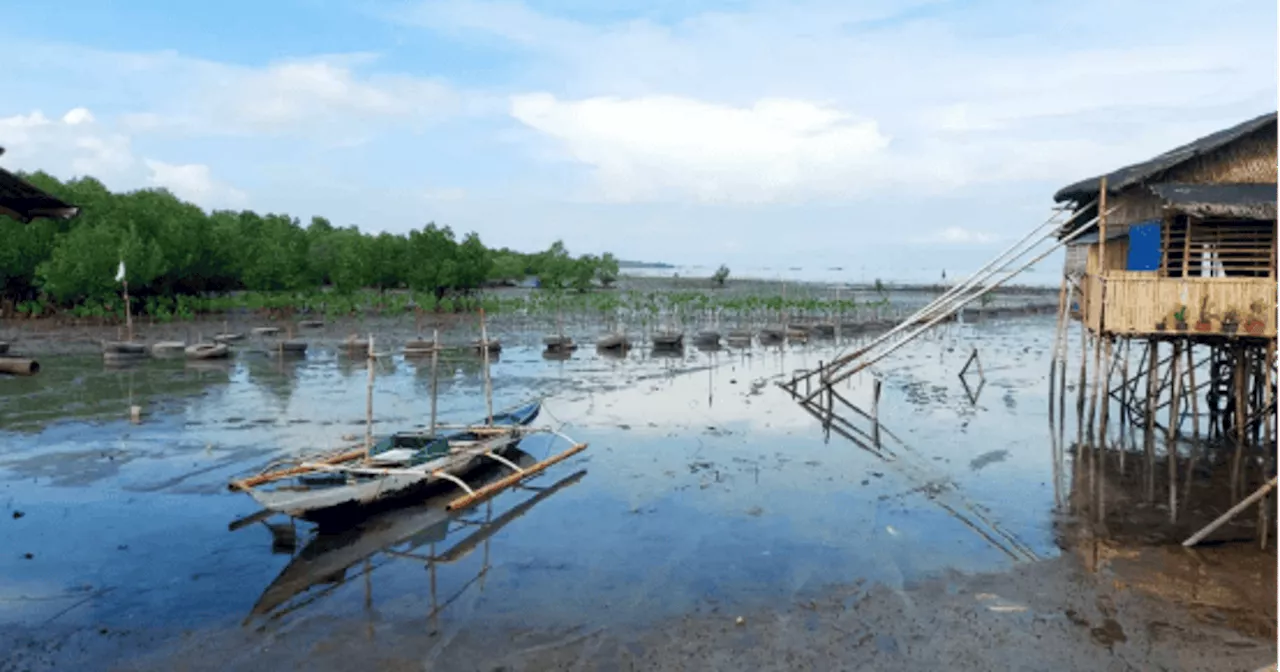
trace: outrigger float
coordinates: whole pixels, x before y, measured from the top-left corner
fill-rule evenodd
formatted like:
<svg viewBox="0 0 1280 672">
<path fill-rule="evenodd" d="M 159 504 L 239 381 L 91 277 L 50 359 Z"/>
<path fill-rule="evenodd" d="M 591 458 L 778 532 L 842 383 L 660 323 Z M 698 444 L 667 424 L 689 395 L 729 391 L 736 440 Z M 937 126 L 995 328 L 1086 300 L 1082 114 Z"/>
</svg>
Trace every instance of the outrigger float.
<svg viewBox="0 0 1280 672">
<path fill-rule="evenodd" d="M 431 421 L 428 430 L 401 432 L 373 440 L 374 345 L 370 334 L 368 348 L 369 374 L 366 436 L 362 447 L 351 446 L 337 452 L 272 463 L 256 475 L 231 481 L 229 489 L 247 493 L 268 511 L 306 519 L 326 518 L 394 500 L 423 495 L 436 486 L 454 485 L 465 493 L 448 503 L 447 510 L 465 507 L 501 492 L 580 452 L 588 447 L 550 428 L 535 428 L 531 426 L 541 410 L 540 400 L 495 414 L 492 409 L 487 349 L 482 351 L 485 361 L 486 420 L 470 425 L 436 425 L 435 384 L 432 388 Z M 531 434 L 546 434 L 569 441 L 570 448 L 524 468 L 503 455 L 514 451 Z M 511 474 L 474 489 L 464 480 L 469 473 L 489 461 L 511 470 Z M 488 341 L 481 312 L 482 342 Z"/>
</svg>

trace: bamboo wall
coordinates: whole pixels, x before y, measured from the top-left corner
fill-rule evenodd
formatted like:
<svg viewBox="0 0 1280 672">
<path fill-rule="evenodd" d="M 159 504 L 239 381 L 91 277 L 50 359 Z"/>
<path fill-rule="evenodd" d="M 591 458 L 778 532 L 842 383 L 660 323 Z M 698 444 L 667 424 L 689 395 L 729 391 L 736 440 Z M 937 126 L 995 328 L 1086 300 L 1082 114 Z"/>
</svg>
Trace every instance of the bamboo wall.
<svg viewBox="0 0 1280 672">
<path fill-rule="evenodd" d="M 1162 278 L 1146 272 L 1109 271 L 1106 277 L 1106 303 L 1105 318 L 1106 332 L 1125 335 L 1158 334 L 1156 324 L 1162 320 L 1166 321 L 1166 333 L 1175 332 L 1175 325 L 1171 315 L 1185 305 L 1189 333 L 1222 334 L 1221 317 L 1228 310 L 1235 309 L 1240 315 L 1238 334 L 1276 338 L 1276 286 L 1274 278 Z M 1086 292 L 1089 299 L 1085 314 L 1086 324 L 1096 332 L 1099 328 L 1101 286 L 1097 276 L 1089 276 Z M 1202 302 L 1206 300 L 1209 331 L 1197 332 L 1196 327 Z M 1259 318 L 1264 323 L 1263 334 L 1247 334 L 1245 323 L 1252 317 Z"/>
<path fill-rule="evenodd" d="M 1154 220 L 1162 220 L 1164 216 L 1164 203 L 1144 184 L 1130 187 L 1116 194 L 1108 195 L 1107 209 L 1116 208 L 1106 217 L 1109 231 L 1122 229 L 1131 224 Z"/>
</svg>

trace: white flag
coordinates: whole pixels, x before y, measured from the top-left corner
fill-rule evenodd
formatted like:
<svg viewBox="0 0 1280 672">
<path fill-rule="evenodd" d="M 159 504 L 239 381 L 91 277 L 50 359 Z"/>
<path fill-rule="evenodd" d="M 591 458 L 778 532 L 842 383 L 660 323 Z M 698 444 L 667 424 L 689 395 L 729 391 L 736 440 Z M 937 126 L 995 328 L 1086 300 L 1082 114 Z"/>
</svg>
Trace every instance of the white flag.
<svg viewBox="0 0 1280 672">
<path fill-rule="evenodd" d="M 116 282 L 122 282 L 125 278 L 125 265 L 122 260 L 119 265 L 117 273 L 115 279 Z"/>
</svg>

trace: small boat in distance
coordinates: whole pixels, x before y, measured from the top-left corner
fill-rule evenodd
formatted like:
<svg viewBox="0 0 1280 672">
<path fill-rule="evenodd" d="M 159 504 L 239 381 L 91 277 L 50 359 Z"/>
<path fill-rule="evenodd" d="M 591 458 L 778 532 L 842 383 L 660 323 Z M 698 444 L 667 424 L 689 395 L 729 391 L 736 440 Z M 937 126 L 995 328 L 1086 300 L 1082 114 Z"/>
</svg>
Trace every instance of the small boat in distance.
<svg viewBox="0 0 1280 672">
<path fill-rule="evenodd" d="M 598 349 L 605 350 L 625 350 L 630 348 L 630 341 L 624 333 L 619 332 L 615 332 L 601 336 L 596 343 Z"/>
<path fill-rule="evenodd" d="M 675 349 L 683 347 L 684 334 L 680 331 L 671 330 L 657 332 L 652 335 L 653 347 L 660 349 Z"/>
<path fill-rule="evenodd" d="M 187 358 L 195 360 L 202 360 L 223 359 L 228 357 L 230 353 L 229 347 L 225 344 L 207 343 L 200 343 L 186 347 L 184 351 Z"/>
</svg>

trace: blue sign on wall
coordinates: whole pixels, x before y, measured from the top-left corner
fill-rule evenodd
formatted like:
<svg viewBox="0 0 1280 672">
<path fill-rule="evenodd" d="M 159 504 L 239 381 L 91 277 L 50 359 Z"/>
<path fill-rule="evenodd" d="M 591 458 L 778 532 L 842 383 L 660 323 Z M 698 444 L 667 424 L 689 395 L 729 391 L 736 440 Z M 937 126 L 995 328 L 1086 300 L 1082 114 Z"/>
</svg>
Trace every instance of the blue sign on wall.
<svg viewBox="0 0 1280 672">
<path fill-rule="evenodd" d="M 1161 239 L 1161 223 L 1157 221 L 1140 223 L 1131 225 L 1128 232 L 1129 236 L 1129 242 L 1126 269 L 1130 271 L 1155 271 L 1160 269 L 1162 244 Z"/>
</svg>

